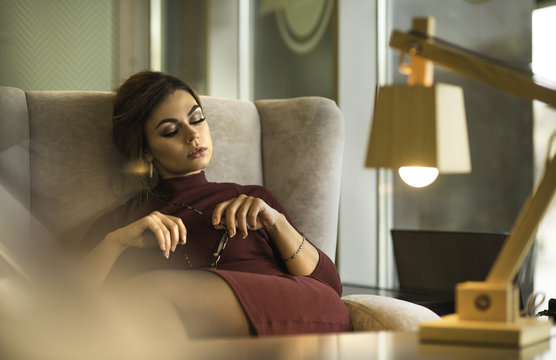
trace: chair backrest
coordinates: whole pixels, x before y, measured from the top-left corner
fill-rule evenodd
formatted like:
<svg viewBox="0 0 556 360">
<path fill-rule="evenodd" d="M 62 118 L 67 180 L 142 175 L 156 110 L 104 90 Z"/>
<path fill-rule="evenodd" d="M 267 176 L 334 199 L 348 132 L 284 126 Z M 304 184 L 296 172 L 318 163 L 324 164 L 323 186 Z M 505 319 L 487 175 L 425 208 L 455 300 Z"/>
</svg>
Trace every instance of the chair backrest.
<svg viewBox="0 0 556 360">
<path fill-rule="evenodd" d="M 111 140 L 111 113 L 113 92 L 27 92 L 7 87 L 0 87 L 0 185 L 17 198 L 39 223 L 57 238 L 70 244 L 77 244 L 92 221 L 101 214 L 132 196 L 134 188 L 131 179 L 122 172 L 122 159 Z M 245 101 L 203 96 L 201 102 L 210 126 L 215 150 L 212 162 L 206 171 L 208 180 L 264 185 L 271 190 L 290 214 L 301 231 L 334 260 L 336 246 L 342 153 L 344 139 L 343 116 L 334 102 L 324 98 L 312 97 L 278 100 Z"/>
</svg>

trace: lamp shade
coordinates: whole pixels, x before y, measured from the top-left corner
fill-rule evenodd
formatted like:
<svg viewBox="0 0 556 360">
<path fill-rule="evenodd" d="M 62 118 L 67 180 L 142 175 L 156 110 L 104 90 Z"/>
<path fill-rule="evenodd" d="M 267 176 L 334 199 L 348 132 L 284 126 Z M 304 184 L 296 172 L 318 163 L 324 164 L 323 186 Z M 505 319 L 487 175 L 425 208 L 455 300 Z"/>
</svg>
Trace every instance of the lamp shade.
<svg viewBox="0 0 556 360">
<path fill-rule="evenodd" d="M 370 137 L 367 153 L 366 162 L 366 167 L 385 168 L 398 168 L 407 166 L 436 167 L 440 173 L 466 173 L 471 171 L 467 129 L 462 88 L 451 85 L 438 83 L 433 86 L 407 85 L 396 85 L 380 87 L 377 91 Z"/>
</svg>

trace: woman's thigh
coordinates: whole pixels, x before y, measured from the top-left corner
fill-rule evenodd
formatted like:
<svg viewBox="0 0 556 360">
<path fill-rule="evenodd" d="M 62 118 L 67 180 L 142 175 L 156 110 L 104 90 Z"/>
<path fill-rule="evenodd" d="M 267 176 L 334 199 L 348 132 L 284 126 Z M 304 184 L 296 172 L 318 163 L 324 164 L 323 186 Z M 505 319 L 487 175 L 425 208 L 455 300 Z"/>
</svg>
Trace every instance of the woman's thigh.
<svg viewBox="0 0 556 360">
<path fill-rule="evenodd" d="M 163 270 L 145 273 L 132 278 L 125 286 L 139 297 L 141 293 L 151 300 L 158 297 L 161 303 L 169 302 L 177 311 L 190 337 L 219 336 L 244 336 L 252 333 L 252 329 L 238 300 L 226 281 L 214 273 L 206 271 L 167 271 Z"/>
</svg>

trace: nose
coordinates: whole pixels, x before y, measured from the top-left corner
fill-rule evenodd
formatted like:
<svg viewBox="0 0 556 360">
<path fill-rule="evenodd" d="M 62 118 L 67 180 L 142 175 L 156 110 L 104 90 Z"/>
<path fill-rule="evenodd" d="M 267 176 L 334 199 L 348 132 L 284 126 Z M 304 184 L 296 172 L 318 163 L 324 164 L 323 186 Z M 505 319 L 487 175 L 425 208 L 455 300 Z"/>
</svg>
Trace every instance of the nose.
<svg viewBox="0 0 556 360">
<path fill-rule="evenodd" d="M 189 126 L 188 130 L 186 134 L 186 141 L 187 143 L 191 143 L 194 141 L 199 139 L 199 135 L 198 131 L 194 128 L 190 126 Z"/>
</svg>

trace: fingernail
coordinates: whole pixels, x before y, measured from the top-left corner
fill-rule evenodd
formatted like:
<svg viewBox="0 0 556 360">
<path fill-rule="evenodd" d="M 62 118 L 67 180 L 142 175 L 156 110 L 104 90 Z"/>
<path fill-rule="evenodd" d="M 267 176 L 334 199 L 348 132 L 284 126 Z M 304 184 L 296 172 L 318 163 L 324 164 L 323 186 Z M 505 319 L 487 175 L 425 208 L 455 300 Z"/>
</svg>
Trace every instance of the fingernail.
<svg viewBox="0 0 556 360">
<path fill-rule="evenodd" d="M 166 253 L 164 255 L 166 259 L 169 259 L 169 255 L 170 254 Z"/>
</svg>

